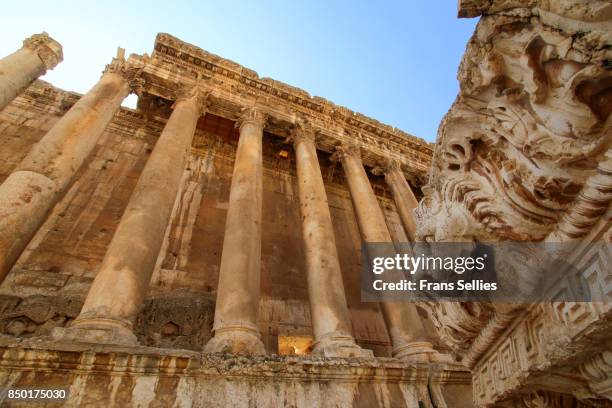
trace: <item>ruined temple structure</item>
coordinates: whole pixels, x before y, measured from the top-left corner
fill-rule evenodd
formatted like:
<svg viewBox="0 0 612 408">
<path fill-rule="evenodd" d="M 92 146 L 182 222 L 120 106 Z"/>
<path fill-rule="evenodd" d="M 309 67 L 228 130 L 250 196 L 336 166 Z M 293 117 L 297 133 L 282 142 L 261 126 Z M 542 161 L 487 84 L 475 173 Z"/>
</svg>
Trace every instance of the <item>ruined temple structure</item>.
<svg viewBox="0 0 612 408">
<path fill-rule="evenodd" d="M 577 242 L 569 256 L 586 269 L 602 294 L 612 295 L 610 245 L 594 247 L 589 243 L 612 240 L 609 203 L 612 199 L 612 5 L 609 1 L 535 0 L 520 1 L 460 0 L 459 17 L 481 17 L 459 69 L 460 93 L 441 125 L 435 145 L 299 89 L 274 80 L 167 34 L 158 34 L 152 54 L 126 56 L 121 48 L 91 90 L 84 95 L 58 89 L 36 78 L 63 61 L 61 45 L 44 33 L 25 40 L 23 48 L 0 60 L 0 388 L 67 388 L 66 406 L 166 407 L 199 406 L 383 407 L 448 408 L 487 407 L 568 408 L 612 406 L 611 303 L 543 303 L 539 304 L 360 302 L 361 242 L 528 241 Z M 136 110 L 120 106 L 130 92 L 138 95 Z"/>
</svg>

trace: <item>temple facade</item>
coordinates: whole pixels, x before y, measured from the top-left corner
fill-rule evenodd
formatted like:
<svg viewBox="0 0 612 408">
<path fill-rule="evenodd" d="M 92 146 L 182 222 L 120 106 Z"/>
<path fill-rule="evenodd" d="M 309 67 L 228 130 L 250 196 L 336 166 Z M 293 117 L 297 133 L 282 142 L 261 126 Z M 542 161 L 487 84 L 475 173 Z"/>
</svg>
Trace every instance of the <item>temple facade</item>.
<svg viewBox="0 0 612 408">
<path fill-rule="evenodd" d="M 596 252 L 588 243 L 611 240 L 612 165 L 610 148 L 612 9 L 607 2 L 533 1 L 519 5 L 495 1 L 461 0 L 458 8 L 461 17 L 482 16 L 459 69 L 460 93 L 443 122 L 435 145 L 282 82 L 260 77 L 254 71 L 164 33 L 157 34 L 152 54 L 128 56 L 120 48 L 89 92 L 83 95 L 59 89 L 37 78 L 63 61 L 61 45 L 44 33 L 25 39 L 23 48 L 0 60 L 0 388 L 66 388 L 68 406 L 115 406 L 474 407 L 565 407 L 612 406 L 612 353 L 609 303 L 558 303 L 538 304 L 361 302 L 361 242 L 532 241 L 585 242 L 569 255 L 590 271 L 598 291 L 610 295 L 610 245 Z M 136 109 L 120 106 L 130 92 L 139 96 Z"/>
</svg>

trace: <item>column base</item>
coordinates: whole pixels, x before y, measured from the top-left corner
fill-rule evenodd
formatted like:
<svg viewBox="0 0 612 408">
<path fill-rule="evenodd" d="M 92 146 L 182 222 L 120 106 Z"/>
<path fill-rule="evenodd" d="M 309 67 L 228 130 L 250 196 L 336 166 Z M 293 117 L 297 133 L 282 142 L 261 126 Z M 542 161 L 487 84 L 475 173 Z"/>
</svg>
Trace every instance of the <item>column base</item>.
<svg viewBox="0 0 612 408">
<path fill-rule="evenodd" d="M 124 345 L 138 345 L 138 341 L 131 328 L 131 324 L 120 320 L 104 318 L 96 318 L 98 319 L 75 320 L 71 326 L 54 328 L 51 334 L 52 338 L 59 341 L 68 341 L 86 343 Z"/>
<path fill-rule="evenodd" d="M 353 357 L 358 358 L 374 358 L 373 351 L 362 348 L 356 344 L 352 336 L 335 332 L 333 333 L 329 333 L 317 339 L 314 343 L 312 353 L 314 355 L 319 355 L 325 357 L 334 357 L 349 358 Z"/>
<path fill-rule="evenodd" d="M 240 324 L 214 329 L 214 337 L 208 341 L 204 348 L 204 353 L 223 353 L 247 355 L 266 355 L 265 349 L 258 330 L 254 325 L 246 324 Z"/>
<path fill-rule="evenodd" d="M 416 363 L 443 362 L 449 362 L 449 356 L 441 354 L 434 349 L 431 343 L 423 341 L 424 342 L 415 342 L 407 343 L 394 349 L 392 353 L 393 357 L 407 362 Z"/>
</svg>

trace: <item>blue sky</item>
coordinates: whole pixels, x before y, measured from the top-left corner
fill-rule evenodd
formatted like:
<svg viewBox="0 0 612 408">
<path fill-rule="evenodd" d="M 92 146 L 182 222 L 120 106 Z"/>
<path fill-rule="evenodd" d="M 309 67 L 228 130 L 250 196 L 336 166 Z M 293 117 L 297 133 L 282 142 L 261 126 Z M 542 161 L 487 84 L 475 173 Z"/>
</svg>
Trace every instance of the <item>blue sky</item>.
<svg viewBox="0 0 612 408">
<path fill-rule="evenodd" d="M 280 80 L 433 142 L 439 122 L 454 100 L 458 89 L 456 71 L 467 42 L 474 29 L 477 19 L 456 19 L 457 0 L 438 0 L 434 2 L 407 0 L 394 2 L 356 1 L 192 1 L 27 1 L 5 1 L 0 22 L 3 31 L 0 53 L 1 57 L 19 48 L 23 39 L 33 33 L 45 31 L 64 45 L 64 62 L 42 78 L 64 89 L 85 92 L 96 82 L 105 65 L 115 54 L 118 45 L 126 48 L 127 53 L 151 53 L 156 32 L 166 32 L 255 70 L 261 75 Z M 134 97 L 125 104 L 133 107 Z"/>
</svg>

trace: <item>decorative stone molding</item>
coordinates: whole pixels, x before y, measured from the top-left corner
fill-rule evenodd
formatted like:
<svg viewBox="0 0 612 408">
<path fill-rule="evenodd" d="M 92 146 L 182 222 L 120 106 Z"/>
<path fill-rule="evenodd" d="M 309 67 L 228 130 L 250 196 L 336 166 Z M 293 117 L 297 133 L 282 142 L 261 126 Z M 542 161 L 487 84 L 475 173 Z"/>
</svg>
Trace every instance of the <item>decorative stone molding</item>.
<svg viewBox="0 0 612 408">
<path fill-rule="evenodd" d="M 50 70 L 56 67 L 59 63 L 63 61 L 63 52 L 61 44 L 52 38 L 45 32 L 39 34 L 35 34 L 23 41 L 23 47 L 31 50 L 37 53 L 40 58 L 43 62 L 47 70 Z"/>
<path fill-rule="evenodd" d="M 193 85 L 185 85 L 177 90 L 175 98 L 175 106 L 178 101 L 187 100 L 193 98 L 196 105 L 201 113 L 205 113 L 209 102 L 208 98 L 209 98 L 211 92 L 206 85 L 200 84 Z"/>
<path fill-rule="evenodd" d="M 145 91 L 146 87 L 146 81 L 142 78 L 139 76 L 134 76 L 132 80 L 130 82 L 130 87 L 133 93 L 134 93 L 139 96 L 143 95 Z"/>
<path fill-rule="evenodd" d="M 588 243 L 603 241 L 610 228 L 609 207 L 612 200 L 610 156 L 612 73 L 609 62 L 612 58 L 612 6 L 606 1 L 580 2 L 571 0 L 514 2 L 490 0 L 460 0 L 459 16 L 482 16 L 475 33 L 468 45 L 459 70 L 460 92 L 455 102 L 441 123 L 428 185 L 422 188 L 425 195 L 417 210 L 417 240 L 438 242 L 451 241 L 564 241 L 581 239 L 574 254 L 565 254 L 590 275 L 589 280 L 600 293 L 611 293 L 605 283 L 601 284 L 610 255 L 608 248 L 597 249 Z M 546 306 L 504 307 L 498 304 L 455 302 L 444 304 L 429 303 L 425 305 L 439 336 L 456 357 L 473 369 L 474 399 L 478 406 L 490 406 L 507 401 L 519 401 L 528 390 L 540 389 L 545 376 L 565 376 L 563 367 L 578 368 L 588 358 L 587 351 L 599 341 L 594 333 L 605 332 L 608 306 L 562 303 Z M 552 391 L 568 394 L 559 401 L 577 397 L 600 398 L 604 395 L 590 391 L 579 381 L 564 379 L 565 388 Z M 522 401 L 508 406 L 526 406 L 528 402 Z M 549 404 L 540 397 L 533 404 Z"/>
<path fill-rule="evenodd" d="M 592 358 L 587 362 L 580 366 L 580 371 L 585 378 L 587 380 L 592 391 L 598 395 L 605 396 L 612 401 L 612 351 L 607 350 Z"/>
<path fill-rule="evenodd" d="M 114 57 L 109 64 L 106 65 L 104 70 L 103 73 L 117 73 L 122 75 L 127 74 L 128 70 L 127 71 L 128 66 L 124 58 L 122 58 Z"/>
<path fill-rule="evenodd" d="M 382 158 L 378 163 L 378 165 L 372 169 L 372 173 L 376 175 L 384 175 L 389 173 L 393 171 L 398 171 L 402 172 L 401 165 L 399 161 L 388 158 Z"/>
<path fill-rule="evenodd" d="M 567 405 L 563 402 L 569 402 L 567 396 L 560 394 L 551 392 L 541 391 L 537 391 L 527 394 L 523 395 L 520 399 L 523 407 L 528 408 L 562 408 Z"/>
<path fill-rule="evenodd" d="M 561 217 L 554 231 L 548 235 L 547 241 L 554 242 L 562 242 L 580 238 L 586 235 L 597 221 L 606 213 L 612 200 L 612 148 L 606 152 L 605 159 L 600 162 L 597 168 L 597 174 L 591 176 L 586 180 L 585 185 L 570 209 Z"/>
<path fill-rule="evenodd" d="M 0 348 L 0 367 L 5 374 L 1 386 L 8 387 L 31 382 L 40 387 L 50 388 L 59 383 L 70 390 L 67 403 L 72 406 L 87 403 L 102 406 L 144 405 L 153 400 L 170 405 L 218 407 L 232 406 L 244 402 L 254 406 L 310 406 L 312 401 L 324 401 L 330 406 L 352 406 L 357 401 L 365 401 L 366 406 L 386 406 L 401 407 L 432 406 L 428 385 L 429 368 L 424 365 L 407 365 L 394 359 L 324 358 L 309 356 L 281 356 L 249 357 L 218 354 L 203 354 L 185 350 L 167 350 L 139 347 L 117 347 L 102 349 L 75 344 L 45 344 L 43 348 L 40 344 L 15 344 Z M 464 397 L 469 386 L 469 376 L 465 369 L 452 365 L 438 365 L 433 382 L 437 407 L 454 407 L 457 399 Z M 110 385 L 115 392 L 109 392 L 107 387 L 96 387 L 91 380 L 94 375 L 97 380 Z M 256 382 L 257 392 L 251 391 Z"/>
<path fill-rule="evenodd" d="M 268 119 L 268 115 L 259 108 L 255 107 L 247 107 L 242 109 L 240 114 L 236 122 L 236 127 L 240 129 L 247 124 L 251 124 L 259 128 L 264 128 Z"/>
<path fill-rule="evenodd" d="M 572 33 L 558 32 L 536 19 L 531 24 L 526 16 L 518 15 L 496 19 L 492 16 L 484 17 L 479 25 L 477 41 L 470 43 L 459 74 L 463 86 L 458 100 L 442 122 L 435 162 L 429 182 L 439 191 L 449 190 L 452 200 L 463 205 L 482 227 L 488 238 L 526 240 L 541 239 L 548 235 L 560 217 L 576 198 L 588 177 L 594 173 L 602 155 L 603 137 L 609 128 L 608 111 L 604 112 L 595 100 L 604 97 L 609 88 L 610 74 L 604 67 L 605 54 L 595 51 L 606 44 L 602 37 L 587 49 L 583 49 L 579 39 L 572 42 Z M 515 65 L 505 47 L 515 47 L 515 53 L 522 55 L 521 64 Z M 508 32 L 501 34 L 503 27 L 515 27 L 512 41 L 507 40 Z M 591 96 L 583 95 L 589 87 Z M 492 50 L 485 54 L 487 46 Z"/>
<path fill-rule="evenodd" d="M 142 95 L 146 86 L 145 80 L 141 76 L 143 67 L 141 61 L 135 62 L 133 61 L 127 62 L 124 57 L 125 50 L 119 47 L 117 54 L 105 68 L 103 73 L 113 73 L 118 74 L 124 78 L 128 83 L 132 91 L 138 95 Z"/>
<path fill-rule="evenodd" d="M 361 160 L 362 156 L 361 148 L 359 145 L 352 143 L 345 143 L 340 145 L 336 146 L 335 151 L 331 157 L 331 161 L 340 161 L 349 156 L 357 158 Z"/>
<path fill-rule="evenodd" d="M 290 139 L 292 140 L 294 144 L 300 143 L 302 141 L 307 141 L 315 143 L 316 139 L 315 131 L 311 123 L 307 119 L 303 118 L 296 119 L 296 121 L 291 133 Z"/>
<path fill-rule="evenodd" d="M 243 84 L 258 91 L 257 94 L 268 94 L 279 98 L 292 106 L 299 106 L 301 112 L 305 107 L 313 111 L 321 113 L 325 112 L 342 121 L 374 132 L 381 135 L 388 134 L 392 140 L 398 137 L 409 139 L 408 143 L 413 143 L 417 148 L 427 150 L 428 144 L 412 136 L 360 114 L 351 111 L 345 107 L 337 106 L 321 97 L 312 97 L 306 92 L 298 88 L 266 78 L 259 78 L 257 73 L 236 63 L 209 53 L 195 46 L 181 41 L 175 37 L 165 33 L 159 33 L 156 39 L 155 52 L 164 55 L 174 57 L 179 61 L 203 68 L 209 72 L 233 79 L 238 79 Z"/>
<path fill-rule="evenodd" d="M 401 162 L 408 178 L 423 178 L 427 172 L 431 158 L 432 148 L 430 144 L 413 136 L 343 107 L 338 106 L 320 97 L 312 97 L 304 91 L 269 78 L 261 78 L 253 71 L 163 33 L 157 36 L 154 54 L 146 62 L 144 56 L 130 55 L 130 61 L 144 65 L 143 76 L 147 81 L 146 92 L 150 95 L 171 100 L 175 88 L 203 77 L 209 78 L 213 84 L 210 112 L 218 116 L 233 119 L 240 115 L 240 110 L 255 101 L 271 118 L 267 131 L 281 137 L 287 137 L 286 130 L 293 125 L 298 115 L 308 120 L 317 134 L 317 148 L 332 154 L 336 145 L 347 142 L 359 144 L 363 147 L 363 162 L 369 166 L 374 166 L 377 160 L 388 155 Z"/>
</svg>

